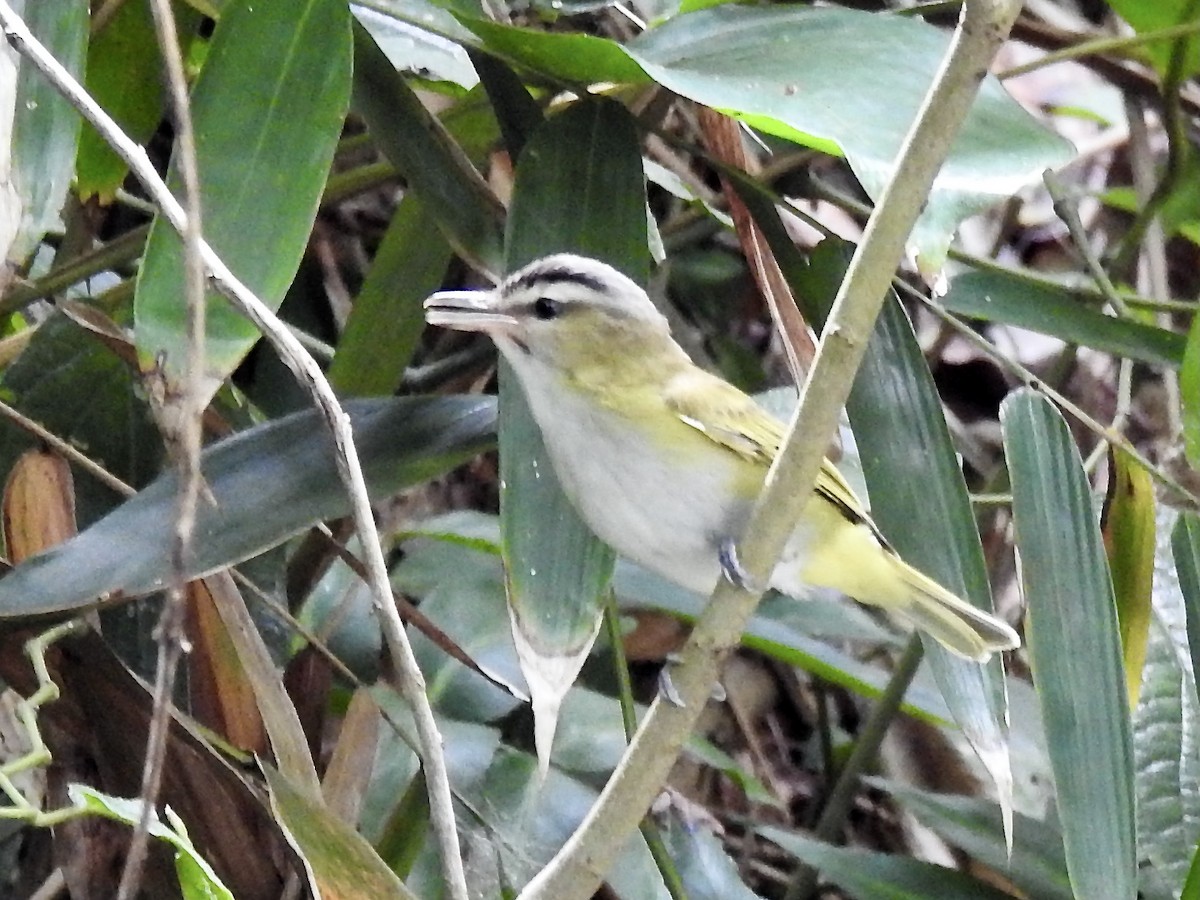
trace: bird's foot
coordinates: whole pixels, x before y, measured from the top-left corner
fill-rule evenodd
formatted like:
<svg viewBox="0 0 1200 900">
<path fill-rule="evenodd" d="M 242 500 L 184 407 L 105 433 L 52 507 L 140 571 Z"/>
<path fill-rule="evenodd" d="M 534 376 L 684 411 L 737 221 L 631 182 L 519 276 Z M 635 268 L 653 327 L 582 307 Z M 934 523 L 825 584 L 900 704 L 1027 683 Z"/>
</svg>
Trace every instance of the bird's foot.
<svg viewBox="0 0 1200 900">
<path fill-rule="evenodd" d="M 665 701 L 678 708 L 685 708 L 686 704 L 671 678 L 670 667 L 679 661 L 675 654 L 668 654 L 658 676 L 658 682 L 659 694 Z M 716 702 L 724 702 L 727 698 L 727 694 L 721 682 L 717 680 L 714 684 L 710 693 L 710 699 Z"/>
<path fill-rule="evenodd" d="M 673 661 L 669 655 L 658 675 L 658 691 L 663 700 L 677 708 L 685 708 L 686 704 L 671 679 L 670 670 Z"/>
<path fill-rule="evenodd" d="M 733 539 L 727 537 L 721 540 L 718 549 L 718 559 L 722 575 L 737 588 L 761 594 L 765 589 L 756 584 L 742 566 L 739 559 L 736 545 Z"/>
</svg>

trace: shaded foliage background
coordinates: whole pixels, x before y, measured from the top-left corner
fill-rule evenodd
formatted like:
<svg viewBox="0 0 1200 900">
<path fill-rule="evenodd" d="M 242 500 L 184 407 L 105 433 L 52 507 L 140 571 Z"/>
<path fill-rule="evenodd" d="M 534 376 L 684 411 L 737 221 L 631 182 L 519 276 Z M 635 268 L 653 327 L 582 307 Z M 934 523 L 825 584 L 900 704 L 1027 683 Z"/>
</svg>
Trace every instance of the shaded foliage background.
<svg viewBox="0 0 1200 900">
<path fill-rule="evenodd" d="M 472 896 L 515 894 L 563 844 L 622 755 L 629 725 L 703 602 L 600 549 L 557 497 L 529 487 L 539 438 L 501 382 L 503 461 L 496 459 L 496 355 L 486 341 L 425 330 L 420 302 L 436 288 L 480 285 L 531 258 L 566 248 L 607 259 L 647 286 L 696 360 L 751 392 L 790 383 L 789 364 L 763 293 L 792 291 L 809 322 L 819 323 L 945 45 L 954 10 L 656 2 L 492 4 L 321 0 L 174 3 L 192 86 L 207 239 L 303 339 L 347 403 L 403 605 L 444 736 Z M 828 897 L 1200 897 L 1196 653 L 1200 643 L 1200 528 L 1193 514 L 1200 439 L 1200 327 L 1195 323 L 1200 218 L 1195 140 L 1198 8 L 1193 3 L 1128 0 L 1106 4 L 1028 3 L 930 196 L 850 401 L 842 462 L 905 557 L 1024 628 L 1028 647 L 984 669 L 930 655 L 839 597 L 766 598 L 646 829 L 631 839 L 608 887 L 620 897 L 794 897 L 798 862 L 819 869 Z M 7 53 L 0 76 L 0 237 L 6 250 L 0 344 L 5 546 L 13 571 L 0 580 L 0 874 L 0 892 L 23 897 L 58 879 L 73 896 L 110 896 L 122 858 L 147 735 L 158 614 L 176 492 L 144 376 L 175 373 L 185 348 L 179 245 L 111 150 L 31 67 Z M 245 320 L 210 297 L 206 478 L 187 603 L 190 650 L 169 743 L 164 798 L 185 828 L 165 822 L 142 891 L 155 897 L 226 888 L 238 897 L 278 897 L 295 877 L 318 895 L 436 897 L 443 891 L 409 714 L 389 685 L 369 600 L 345 551 L 344 501 L 325 434 L 302 391 Z M 172 139 L 147 1 L 38 0 L 17 11 L 175 184 Z M 22 648 L 52 620 L 88 613 L 88 625 L 40 653 L 63 696 L 35 717 L 54 762 L 25 754 L 33 737 L 21 703 L 42 685 Z M 863 734 L 890 723 L 871 775 L 831 814 L 830 797 Z M 538 696 L 538 656 L 515 652 L 508 608 L 527 643 L 579 658 L 582 673 Z M 36 421 L 138 494 L 47 447 L 10 409 Z M 589 654 L 610 568 L 618 613 Z M 323 779 L 321 797 L 302 789 L 287 761 L 310 758 Z M 558 716 L 545 781 L 537 773 L 549 714 Z M 88 811 L 50 830 L 56 809 Z M 786 416 L 788 390 L 762 398 Z M 746 261 L 774 258 L 780 279 Z M 903 701 L 894 720 L 874 699 Z"/>
</svg>

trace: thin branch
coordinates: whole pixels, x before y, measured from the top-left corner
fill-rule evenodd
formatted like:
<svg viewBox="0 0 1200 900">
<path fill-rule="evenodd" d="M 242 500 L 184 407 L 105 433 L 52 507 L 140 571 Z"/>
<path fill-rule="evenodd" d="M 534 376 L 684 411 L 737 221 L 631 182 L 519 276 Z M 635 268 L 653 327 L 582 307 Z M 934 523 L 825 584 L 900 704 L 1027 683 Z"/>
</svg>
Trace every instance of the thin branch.
<svg viewBox="0 0 1200 900">
<path fill-rule="evenodd" d="M 105 244 L 75 258 L 65 265 L 57 266 L 40 278 L 29 282 L 17 284 L 0 299 L 0 315 L 6 316 L 21 309 L 34 301 L 47 298 L 104 271 L 132 262 L 142 254 L 149 231 L 149 225 L 143 225 L 126 232 Z"/>
<path fill-rule="evenodd" d="M 1154 163 L 1143 102 L 1131 97 L 1126 100 L 1126 116 L 1129 123 L 1130 163 L 1136 197 L 1140 207 L 1147 203 L 1154 190 Z M 1168 294 L 1170 287 L 1167 257 L 1167 240 L 1161 216 L 1155 216 L 1146 229 L 1143 251 L 1144 265 L 1139 268 L 1138 289 L 1153 295 L 1162 296 Z M 1181 403 L 1178 372 L 1172 369 L 1166 369 L 1160 374 L 1167 395 L 1166 412 L 1170 423 L 1169 440 L 1177 444 L 1182 434 Z M 1169 330 L 1173 327 L 1170 314 L 1161 310 L 1156 318 L 1160 327 Z"/>
<path fill-rule="evenodd" d="M 1113 311 L 1122 318 L 1130 318 L 1129 310 L 1112 281 L 1091 244 L 1079 210 L 1078 201 L 1056 173 L 1048 169 L 1043 176 L 1044 184 L 1053 202 L 1054 211 L 1066 226 L 1073 243 L 1091 277 Z"/>
<path fill-rule="evenodd" d="M 1084 58 L 1103 55 L 1122 56 L 1136 60 L 1138 51 L 1156 42 L 1191 37 L 1200 32 L 1200 22 L 1191 21 L 1163 28 L 1128 35 L 1088 38 L 1047 53 L 1041 57 L 997 72 L 996 77 L 1002 81 L 1061 62 L 1080 61 Z"/>
<path fill-rule="evenodd" d="M 366 557 L 372 594 L 402 693 L 414 712 L 429 793 L 431 818 L 439 846 L 448 895 L 456 900 L 467 900 L 468 896 L 440 732 L 425 693 L 425 682 L 391 598 L 388 576 L 348 418 L 318 366 L 272 312 L 232 273 L 209 245 L 201 241 L 200 250 L 206 268 L 216 287 L 260 330 L 301 384 L 308 388 L 332 433 L 339 474 L 351 499 L 355 524 Z M 30 60 L 106 139 L 137 176 L 173 228 L 182 233 L 185 227 L 185 213 L 155 170 L 143 148 L 130 140 L 69 73 L 64 70 L 35 38 L 5 0 L 0 0 L 0 24 L 9 43 L 23 56 Z M 315 776 L 311 785 L 313 796 L 320 796 Z"/>
<path fill-rule="evenodd" d="M 135 489 L 110 472 L 70 443 L 39 424 L 0 399 L 0 416 L 7 419 L 81 468 L 113 491 L 127 497 L 136 493 Z"/>
<path fill-rule="evenodd" d="M 827 843 L 835 841 L 842 831 L 862 774 L 876 759 L 881 744 L 891 723 L 899 711 L 905 695 L 915 676 L 923 658 L 923 645 L 919 636 L 914 635 L 910 639 L 883 694 L 875 704 L 856 740 L 852 751 L 838 774 L 835 784 L 827 799 L 812 835 L 814 839 Z M 816 887 L 818 874 L 816 868 L 803 864 L 797 870 L 784 896 L 784 900 L 808 900 Z"/>
<path fill-rule="evenodd" d="M 1140 251 L 1146 228 L 1155 220 L 1185 174 L 1190 144 L 1187 132 L 1188 120 L 1184 114 L 1182 92 L 1185 82 L 1190 74 L 1188 59 L 1192 45 L 1190 37 L 1182 36 L 1174 40 L 1167 68 L 1161 84 L 1162 122 L 1168 143 L 1165 170 L 1158 184 L 1131 224 L 1114 255 L 1113 272 L 1122 278 Z M 1193 20 L 1200 5 L 1200 0 L 1188 0 L 1178 14 L 1179 22 L 1184 23 Z"/>
<path fill-rule="evenodd" d="M 171 554 L 171 580 L 155 631 L 158 649 L 151 718 L 149 724 L 140 795 L 144 802 L 130 841 L 117 893 L 118 900 L 129 900 L 139 893 L 152 822 L 156 817 L 171 718 L 170 707 L 179 668 L 186 646 L 187 565 L 191 555 L 196 509 L 202 481 L 200 462 L 203 410 L 206 405 L 203 384 L 205 301 L 205 273 L 200 251 L 202 232 L 200 189 L 194 129 L 177 27 L 169 0 L 153 0 L 150 4 L 157 40 L 167 77 L 168 94 L 177 138 L 175 157 L 182 183 L 186 218 L 181 232 L 184 264 L 183 294 L 187 311 L 185 376 L 181 385 L 169 385 L 163 372 L 149 374 L 150 380 L 160 379 L 165 388 L 156 412 L 168 447 L 180 475 Z"/>
<path fill-rule="evenodd" d="M 863 355 L 876 318 L 915 221 L 993 57 L 1020 10 L 1019 0 L 968 0 L 947 56 L 898 156 L 895 171 L 871 219 L 839 291 L 799 405 L 739 546 L 748 584 L 764 586 L 811 494 L 824 451 Z M 684 649 L 672 679 L 685 705 L 680 708 L 656 698 L 626 754 L 582 824 L 546 868 L 528 884 L 520 896 L 526 900 L 567 900 L 592 896 L 664 783 L 682 746 L 705 705 L 724 658 L 736 646 L 762 592 L 720 582 Z"/>
</svg>

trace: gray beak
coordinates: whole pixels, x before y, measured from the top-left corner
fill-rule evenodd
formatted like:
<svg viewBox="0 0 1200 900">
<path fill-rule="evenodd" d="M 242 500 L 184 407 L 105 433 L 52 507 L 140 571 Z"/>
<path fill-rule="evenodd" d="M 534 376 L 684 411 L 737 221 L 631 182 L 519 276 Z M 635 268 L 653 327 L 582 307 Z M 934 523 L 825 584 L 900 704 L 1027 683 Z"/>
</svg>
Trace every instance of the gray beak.
<svg viewBox="0 0 1200 900">
<path fill-rule="evenodd" d="M 518 325 L 518 320 L 513 316 L 493 309 L 494 295 L 488 291 L 446 291 L 433 294 L 424 303 L 426 323 L 458 330 L 490 333 L 508 330 Z"/>
</svg>

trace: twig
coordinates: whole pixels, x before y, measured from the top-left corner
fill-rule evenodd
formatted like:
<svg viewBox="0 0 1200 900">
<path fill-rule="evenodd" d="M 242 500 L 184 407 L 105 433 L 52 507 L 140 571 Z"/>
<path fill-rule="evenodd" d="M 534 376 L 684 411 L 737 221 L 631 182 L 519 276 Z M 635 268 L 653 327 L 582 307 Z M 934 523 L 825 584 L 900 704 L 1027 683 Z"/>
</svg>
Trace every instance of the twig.
<svg viewBox="0 0 1200 900">
<path fill-rule="evenodd" d="M 233 274 L 207 242 L 200 242 L 201 257 L 215 286 L 260 330 L 301 383 L 309 389 L 332 434 L 339 474 L 351 499 L 355 525 L 367 558 L 372 595 L 403 695 L 412 708 L 422 748 L 421 753 L 429 792 L 431 818 L 440 849 L 448 896 L 458 900 L 468 900 L 466 883 L 440 734 L 425 692 L 425 683 L 399 617 L 391 603 L 388 576 L 348 418 L 318 366 L 273 313 Z M 155 170 L 143 148 L 132 141 L 30 33 L 5 0 L 0 0 L 0 24 L 9 43 L 22 55 L 29 59 L 108 141 L 143 184 L 171 226 L 182 233 L 186 215 Z"/>
<path fill-rule="evenodd" d="M 1113 311 L 1123 318 L 1130 318 L 1129 310 L 1091 245 L 1087 232 L 1080 215 L 1078 204 L 1058 175 L 1048 169 L 1043 176 L 1045 186 L 1052 199 L 1054 211 L 1066 226 L 1073 243 L 1084 262 L 1085 267 Z"/>
<path fill-rule="evenodd" d="M 1048 52 L 1044 56 L 1006 69 L 995 74 L 1002 81 L 1057 63 L 1069 61 L 1080 61 L 1085 57 L 1105 55 L 1121 55 L 1136 59 L 1136 54 L 1127 51 L 1137 51 L 1150 44 L 1160 41 L 1189 38 L 1200 32 L 1200 22 L 1193 21 L 1131 35 L 1109 36 L 1088 39 Z"/>
<path fill-rule="evenodd" d="M 121 264 L 131 262 L 141 255 L 149 232 L 149 225 L 140 226 L 122 234 L 106 244 L 79 256 L 64 265 L 56 267 L 38 280 L 16 285 L 0 299 L 0 315 L 6 316 L 37 300 L 49 297 L 97 274 Z"/>
<path fill-rule="evenodd" d="M 1185 173 L 1189 144 L 1187 130 L 1187 119 L 1183 113 L 1183 100 L 1181 93 L 1185 81 L 1189 75 L 1189 59 L 1192 42 L 1189 36 L 1180 36 L 1174 40 L 1168 66 L 1161 83 L 1162 121 L 1168 144 L 1167 160 L 1162 178 L 1131 224 L 1115 254 L 1112 270 L 1122 277 L 1140 250 L 1146 228 L 1158 215 Z M 1200 0 L 1189 0 L 1178 12 L 1179 22 L 1184 23 L 1195 19 Z"/>
<path fill-rule="evenodd" d="M 883 694 L 876 703 L 858 736 L 853 749 L 839 773 L 834 786 L 825 802 L 821 815 L 813 831 L 813 838 L 823 842 L 834 842 L 841 833 L 862 773 L 876 758 L 880 745 L 897 713 L 923 658 L 923 645 L 919 636 L 914 635 L 909 641 Z M 817 869 L 802 863 L 795 872 L 783 900 L 807 900 L 815 889 L 818 875 Z"/>
<path fill-rule="evenodd" d="M 155 631 L 158 652 L 140 795 L 144 801 L 129 846 L 117 892 L 118 900 L 130 900 L 139 893 L 152 822 L 156 820 L 171 717 L 170 706 L 180 663 L 186 647 L 187 566 L 191 555 L 196 509 L 202 481 L 200 462 L 203 408 L 207 405 L 203 384 L 205 309 L 205 272 L 200 253 L 202 237 L 201 201 L 195 138 L 186 78 L 175 19 L 169 0 L 152 0 L 150 5 L 158 43 L 167 78 L 168 94 L 177 138 L 175 157 L 182 183 L 185 218 L 181 232 L 183 247 L 183 294 L 185 302 L 187 348 L 183 384 L 171 385 L 163 372 L 149 374 L 149 379 L 160 379 L 165 388 L 156 412 L 168 447 L 180 475 L 171 554 L 171 579 Z"/>
<path fill-rule="evenodd" d="M 1122 435 L 1106 427 L 1027 368 L 998 350 L 984 337 L 941 305 L 906 285 L 899 285 L 900 290 L 923 303 L 942 320 L 953 327 L 962 337 L 1012 373 L 1026 386 L 1043 393 L 1064 412 L 1071 416 L 1100 439 L 1126 452 L 1158 482 L 1175 493 L 1177 501 L 1186 501 L 1191 507 L 1200 507 L 1200 496 L 1187 488 L 1161 468 L 1154 465 L 1130 442 Z"/>
<path fill-rule="evenodd" d="M 1019 0 L 968 0 L 949 51 L 896 160 L 895 171 L 871 219 L 836 298 L 798 408 L 739 545 L 748 583 L 763 586 L 809 500 L 824 451 L 863 355 L 876 318 L 913 225 L 993 57 L 1020 10 Z M 520 895 L 525 900 L 567 900 L 592 896 L 660 788 L 708 698 L 722 661 L 737 644 L 762 592 L 720 582 L 685 647 L 672 679 L 685 703 L 681 708 L 656 698 L 620 765 L 574 835 Z"/>
<path fill-rule="evenodd" d="M 1135 192 L 1140 207 L 1146 204 L 1154 189 L 1154 165 L 1148 130 L 1146 126 L 1144 103 L 1131 97 L 1126 100 L 1127 119 L 1129 123 L 1130 162 Z M 1164 296 L 1170 291 L 1165 234 L 1161 217 L 1156 215 L 1148 225 L 1145 235 L 1143 255 L 1145 265 L 1139 270 L 1138 288 L 1152 295 Z M 1173 444 L 1178 442 L 1182 433 L 1181 402 L 1178 373 L 1172 369 L 1166 369 L 1160 374 L 1167 396 L 1166 411 L 1170 425 L 1168 438 Z M 1172 329 L 1170 313 L 1161 310 L 1157 317 L 1160 328 Z"/>
<path fill-rule="evenodd" d="M 133 496 L 135 489 L 91 459 L 71 444 L 0 399 L 0 416 L 9 419 L 14 424 L 86 471 L 103 484 L 122 496 Z"/>
</svg>

